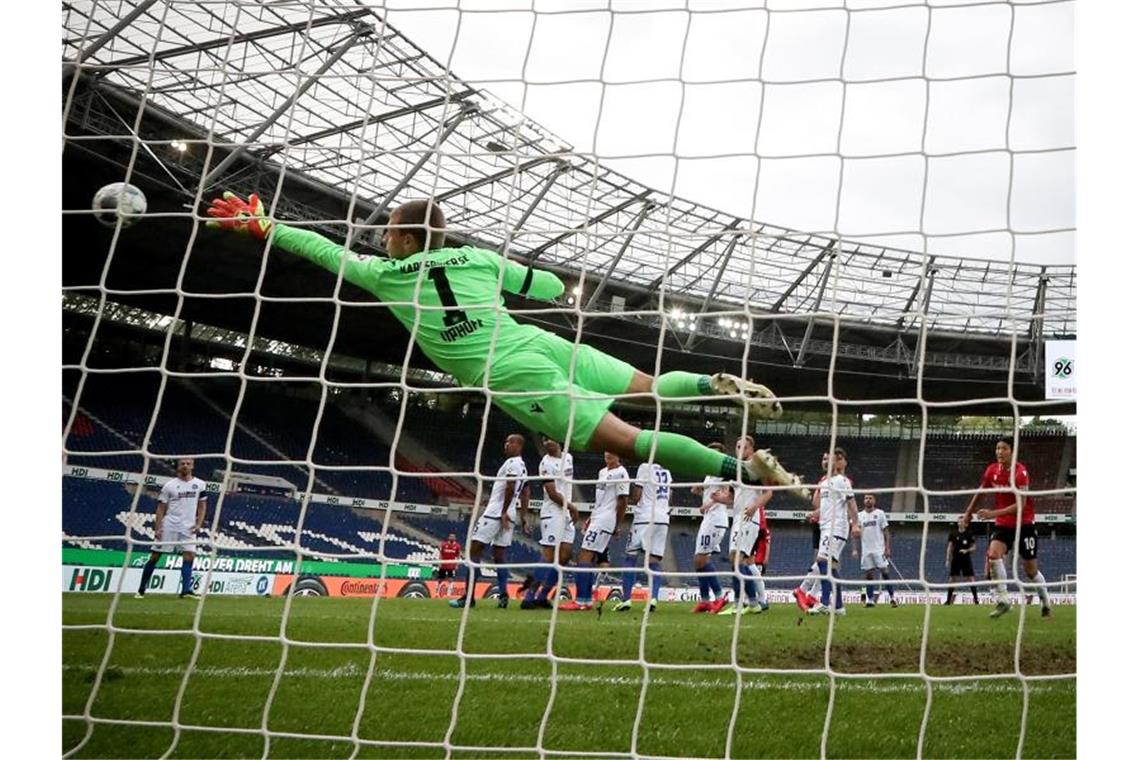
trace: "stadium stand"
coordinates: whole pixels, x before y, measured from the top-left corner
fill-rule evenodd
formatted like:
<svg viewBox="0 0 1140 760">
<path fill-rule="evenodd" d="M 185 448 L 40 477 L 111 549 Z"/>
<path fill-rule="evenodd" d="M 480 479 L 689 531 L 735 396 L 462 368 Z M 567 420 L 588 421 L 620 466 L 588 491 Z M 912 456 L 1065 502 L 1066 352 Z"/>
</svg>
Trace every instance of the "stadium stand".
<svg viewBox="0 0 1140 760">
<path fill-rule="evenodd" d="M 232 445 L 236 470 L 282 477 L 304 490 L 309 482 L 309 468 L 282 462 L 306 460 L 313 435 L 315 491 L 367 498 L 390 499 L 393 480 L 388 471 L 359 468 L 387 467 L 391 451 L 381 438 L 358 423 L 334 397 L 321 398 L 299 384 L 248 382 L 239 402 L 240 381 L 236 378 L 168 379 L 150 438 L 150 472 L 162 477 L 173 473 L 167 460 L 175 454 L 198 454 L 197 473 L 208 479 L 225 466 L 224 455 L 232 416 L 236 416 Z M 143 455 L 105 453 L 140 448 L 159 394 L 160 374 L 152 371 L 88 375 L 67 441 L 69 464 L 142 472 Z M 972 489 L 986 463 L 992 460 L 993 435 L 931 435 L 924 441 L 925 468 L 912 484 L 899 461 L 918 457 L 919 441 L 882 437 L 840 437 L 836 443 L 848 450 L 855 489 L 888 489 L 919 485 L 932 490 Z M 482 433 L 484 409 L 476 400 L 445 407 L 421 395 L 410 397 L 403 410 L 403 425 L 454 471 L 475 471 L 478 450 L 480 474 L 493 477 L 502 461 L 502 440 L 519 426 L 494 409 Z M 86 538 L 101 535 L 123 535 L 126 521 L 134 520 L 136 538 L 149 538 L 147 515 L 153 515 L 154 499 L 142 494 L 136 516 L 130 516 L 131 494 L 120 484 L 64 478 L 63 527 L 71 545 L 123 548 L 124 540 Z M 299 514 L 298 502 L 279 497 L 228 494 L 220 531 L 227 550 L 281 547 L 280 555 L 289 556 Z M 345 508 L 313 503 L 306 512 L 299 543 L 307 555 L 365 556 L 376 551 L 381 523 Z M 1076 462 L 1073 438 L 1047 432 L 1022 434 L 1020 453 L 1037 489 L 1064 487 Z M 386 554 L 413 562 L 435 558 L 436 546 L 401 530 L 405 525 L 440 541 L 451 531 L 465 540 L 468 521 L 404 515 L 392 520 Z M 945 526 L 934 526 L 926 540 L 925 562 L 921 559 L 922 535 L 915 527 L 896 524 L 894 562 L 906 577 L 917 577 L 920 563 L 930 579 L 944 579 Z M 419 503 L 442 503 L 474 497 L 453 479 L 433 476 L 438 467 L 415 462 L 397 451 L 397 468 L 424 474 L 397 477 L 396 499 Z M 757 434 L 760 445 L 773 449 L 787 466 L 815 482 L 821 454 L 831 443 L 827 436 Z M 805 526 L 778 522 L 769 574 L 798 574 L 810 553 L 810 533 Z M 1051 580 L 1075 571 L 1075 541 L 1069 536 L 1042 533 L 1041 557 Z M 672 559 L 679 571 L 691 570 L 697 521 L 677 520 L 671 532 Z M 662 428 L 731 444 L 727 429 L 694 419 L 664 419 Z M 601 455 L 575 451 L 577 479 L 592 480 L 603 464 Z M 962 510 L 968 497 L 931 495 L 926 508 L 935 512 Z M 372 400 L 378 412 L 396 421 L 401 413 L 401 398 L 389 393 Z M 1073 510 L 1072 496 L 1034 498 L 1039 513 Z M 525 538 L 511 549 L 509 562 L 538 562 L 538 548 Z M 538 440 L 529 435 L 525 459 L 532 475 L 542 454 Z M 699 498 L 679 486 L 671 499 L 676 506 L 698 506 Z M 779 492 L 768 509 L 803 509 L 804 505 Z M 65 385 L 62 412 L 66 424 L 77 387 Z M 593 484 L 579 483 L 574 498 L 592 502 Z M 879 506 L 890 513 L 897 493 L 879 493 Z M 980 539 L 976 567 L 983 568 L 985 538 Z M 857 566 L 848 561 L 843 573 L 858 575 Z M 484 481 L 482 501 L 491 482 Z M 921 494 L 914 509 L 923 510 Z"/>
<path fill-rule="evenodd" d="M 156 503 L 151 494 L 140 494 L 136 511 L 131 512 L 132 494 L 122 484 L 78 478 L 63 478 L 63 522 L 64 545 L 125 550 L 128 526 L 132 540 L 153 541 L 153 519 Z M 214 494 L 207 495 L 207 524 L 212 524 L 220 502 L 222 511 L 218 526 L 221 548 L 238 552 L 244 549 L 271 549 L 255 553 L 260 557 L 293 557 L 292 545 L 300 516 L 300 503 L 287 498 L 230 493 L 222 501 Z M 383 525 L 378 519 L 363 516 L 345 507 L 310 503 L 305 511 L 299 542 L 303 557 L 333 561 L 365 560 L 377 552 Z M 437 558 L 437 547 L 409 534 L 397 518 L 390 523 L 384 547 L 385 555 L 396 560 L 420 562 Z M 124 536 L 124 539 L 93 538 L 100 536 Z"/>
</svg>

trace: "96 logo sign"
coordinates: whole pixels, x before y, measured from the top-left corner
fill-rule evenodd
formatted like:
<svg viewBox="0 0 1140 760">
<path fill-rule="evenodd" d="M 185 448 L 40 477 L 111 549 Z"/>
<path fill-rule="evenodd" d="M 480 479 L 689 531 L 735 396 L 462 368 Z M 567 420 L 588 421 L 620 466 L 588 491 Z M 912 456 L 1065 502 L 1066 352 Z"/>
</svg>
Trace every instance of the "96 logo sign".
<svg viewBox="0 0 1140 760">
<path fill-rule="evenodd" d="M 1058 378 L 1067 378 L 1071 376 L 1074 370 L 1073 359 L 1061 356 L 1053 364 L 1053 377 Z"/>
</svg>

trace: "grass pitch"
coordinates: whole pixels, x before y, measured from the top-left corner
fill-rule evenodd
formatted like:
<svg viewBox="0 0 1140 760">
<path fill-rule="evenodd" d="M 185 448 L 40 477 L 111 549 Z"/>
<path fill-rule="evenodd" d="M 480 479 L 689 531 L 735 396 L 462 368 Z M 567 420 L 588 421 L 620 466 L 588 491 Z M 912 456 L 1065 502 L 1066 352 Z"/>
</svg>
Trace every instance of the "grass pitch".
<svg viewBox="0 0 1140 760">
<path fill-rule="evenodd" d="M 776 605 L 766 614 L 734 618 L 691 614 L 689 605 L 665 604 L 646 620 L 641 604 L 629 613 L 559 613 L 553 628 L 547 611 L 501 610 L 481 601 L 460 631 L 461 612 L 436 599 L 381 599 L 373 620 L 371 599 L 295 598 L 283 627 L 283 598 L 207 597 L 196 622 L 198 603 L 171 597 L 121 598 L 110 619 L 111 595 L 63 595 L 64 625 L 104 626 L 63 630 L 63 751 L 82 743 L 89 726 L 80 717 L 92 695 L 93 731 L 75 757 L 304 757 L 442 757 L 446 738 L 455 757 L 537 757 L 537 750 L 694 757 L 773 757 L 847 757 L 982 757 L 1013 757 L 1017 753 L 1023 706 L 1029 701 L 1023 757 L 1074 757 L 1076 753 L 1076 678 L 1018 678 L 1013 675 L 1060 676 L 1076 673 L 1075 607 L 1056 607 L 1053 621 L 1043 621 L 1036 606 L 991 621 L 984 606 L 930 607 L 927 641 L 922 641 L 926 609 L 920 606 L 855 608 L 844 618 L 804 618 L 793 605 Z M 97 690 L 95 677 L 112 636 L 109 658 Z M 262 727 L 293 736 L 264 738 Z M 138 721 L 136 725 L 100 723 L 99 719 Z"/>
</svg>

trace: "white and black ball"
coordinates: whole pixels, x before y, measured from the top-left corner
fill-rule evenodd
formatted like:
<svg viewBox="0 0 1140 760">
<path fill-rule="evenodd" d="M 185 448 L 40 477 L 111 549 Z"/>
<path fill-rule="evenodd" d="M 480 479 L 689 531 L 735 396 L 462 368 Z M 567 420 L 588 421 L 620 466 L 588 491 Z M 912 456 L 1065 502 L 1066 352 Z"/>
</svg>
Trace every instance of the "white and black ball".
<svg viewBox="0 0 1140 760">
<path fill-rule="evenodd" d="M 146 197 L 140 189 L 133 185 L 122 182 L 116 182 L 104 186 L 95 193 L 92 204 L 96 220 L 103 225 L 113 228 L 121 221 L 122 227 L 126 228 L 138 222 L 147 209 Z"/>
</svg>

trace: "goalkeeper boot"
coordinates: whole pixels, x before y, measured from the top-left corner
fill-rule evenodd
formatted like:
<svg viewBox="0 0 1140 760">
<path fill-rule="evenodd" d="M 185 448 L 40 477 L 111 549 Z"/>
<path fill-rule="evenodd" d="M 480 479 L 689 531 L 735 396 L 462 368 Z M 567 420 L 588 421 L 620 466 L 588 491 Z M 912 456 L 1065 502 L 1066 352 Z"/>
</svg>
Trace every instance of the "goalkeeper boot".
<svg viewBox="0 0 1140 760">
<path fill-rule="evenodd" d="M 719 614 L 725 607 L 728 603 L 728 599 L 727 596 L 723 596 L 709 603 L 707 611 L 712 614 Z"/>
<path fill-rule="evenodd" d="M 558 610 L 563 611 L 590 611 L 593 607 L 592 603 L 583 603 L 575 600 L 571 600 L 563 603 L 558 606 Z"/>
<path fill-rule="evenodd" d="M 619 600 L 611 609 L 613 611 L 618 612 L 631 611 L 631 603 L 627 600 Z"/>
<path fill-rule="evenodd" d="M 997 604 L 994 610 L 989 615 L 990 618 L 998 618 L 1009 612 L 1012 608 L 1010 602 L 1006 600 L 1000 600 Z"/>
<path fill-rule="evenodd" d="M 725 373 L 718 373 L 710 377 L 712 388 L 719 394 L 730 396 L 742 396 L 752 418 L 761 420 L 776 419 L 782 415 L 782 406 L 770 389 L 763 385 L 756 383 Z"/>
<path fill-rule="evenodd" d="M 808 612 L 813 605 L 810 601 L 810 597 L 800 588 L 798 587 L 794 589 L 793 594 L 796 604 L 803 612 Z"/>
<path fill-rule="evenodd" d="M 748 461 L 742 463 L 743 468 L 753 481 L 772 485 L 795 486 L 789 491 L 792 495 L 808 501 L 811 501 L 811 492 L 803 486 L 800 476 L 787 472 L 776 457 L 768 449 L 758 449 Z"/>
<path fill-rule="evenodd" d="M 693 608 L 692 613 L 704 613 L 709 612 L 711 604 L 710 602 L 702 600 Z"/>
</svg>

